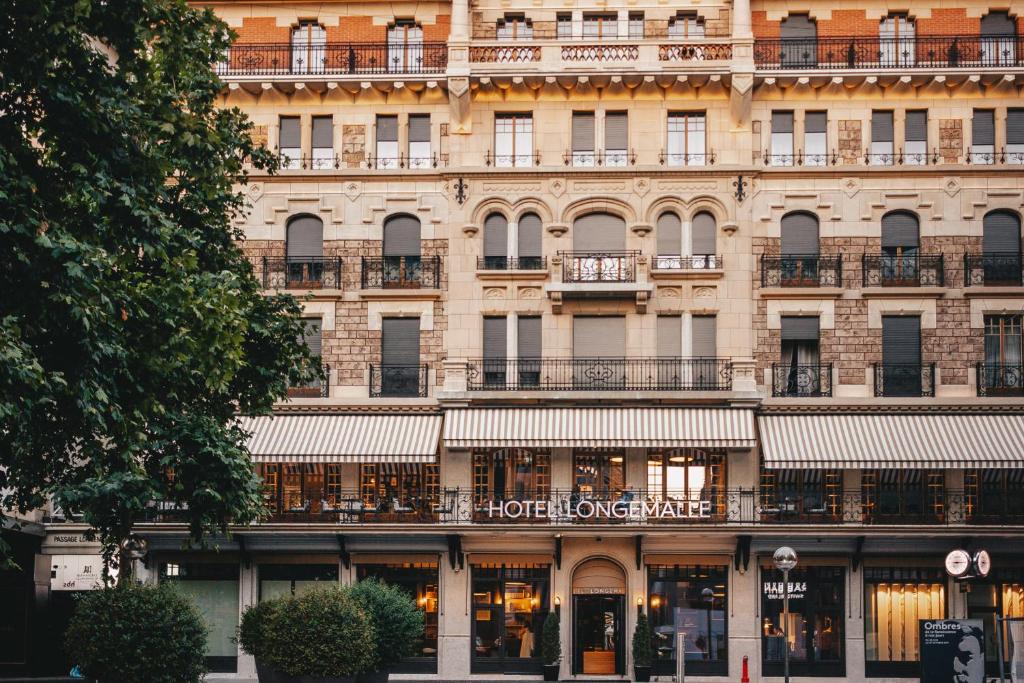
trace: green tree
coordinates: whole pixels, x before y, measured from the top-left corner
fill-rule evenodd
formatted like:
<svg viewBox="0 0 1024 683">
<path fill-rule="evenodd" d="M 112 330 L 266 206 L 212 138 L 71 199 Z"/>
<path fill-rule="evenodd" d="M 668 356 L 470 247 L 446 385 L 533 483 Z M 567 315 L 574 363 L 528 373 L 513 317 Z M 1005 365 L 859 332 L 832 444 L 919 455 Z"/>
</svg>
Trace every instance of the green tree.
<svg viewBox="0 0 1024 683">
<path fill-rule="evenodd" d="M 0 19 L 0 403 L 0 509 L 25 510 L 42 506 L 50 495 L 66 512 L 82 514 L 104 545 L 107 563 L 118 564 L 134 523 L 152 499 L 185 504 L 192 538 L 198 541 L 231 521 L 246 522 L 260 511 L 259 487 L 244 446 L 244 433 L 232 422 L 235 413 L 266 413 L 292 382 L 319 374 L 301 343 L 300 306 L 291 296 L 264 296 L 239 246 L 246 164 L 273 171 L 274 159 L 251 141 L 248 122 L 240 111 L 217 106 L 222 86 L 210 67 L 227 51 L 231 31 L 209 11 L 192 9 L 182 0 L 8 0 Z"/>
</svg>

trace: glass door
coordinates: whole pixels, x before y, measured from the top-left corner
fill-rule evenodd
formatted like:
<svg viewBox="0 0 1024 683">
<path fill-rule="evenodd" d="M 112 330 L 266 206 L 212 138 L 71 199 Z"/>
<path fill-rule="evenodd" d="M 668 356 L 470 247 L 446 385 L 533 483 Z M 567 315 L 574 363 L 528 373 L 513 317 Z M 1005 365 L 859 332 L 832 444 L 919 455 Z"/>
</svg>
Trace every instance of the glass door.
<svg viewBox="0 0 1024 683">
<path fill-rule="evenodd" d="M 394 73 L 408 73 L 420 71 L 423 61 L 423 29 L 412 21 L 399 21 L 388 29 L 388 71 Z"/>
<path fill-rule="evenodd" d="M 574 599 L 574 656 L 573 673 L 588 675 L 620 675 L 624 672 L 623 623 L 624 605 L 625 601 L 623 595 L 576 595 Z"/>
</svg>

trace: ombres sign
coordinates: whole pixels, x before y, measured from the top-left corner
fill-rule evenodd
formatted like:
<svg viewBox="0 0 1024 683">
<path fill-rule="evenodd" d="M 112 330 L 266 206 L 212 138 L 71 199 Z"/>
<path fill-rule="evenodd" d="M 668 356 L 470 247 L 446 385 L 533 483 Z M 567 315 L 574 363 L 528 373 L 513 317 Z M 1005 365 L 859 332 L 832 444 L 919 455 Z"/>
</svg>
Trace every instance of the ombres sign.
<svg viewBox="0 0 1024 683">
<path fill-rule="evenodd" d="M 608 501 L 580 499 L 564 501 L 538 500 L 515 500 L 487 501 L 483 507 L 489 518 L 524 519 L 613 519 L 630 520 L 653 519 L 702 519 L 711 517 L 711 500 L 687 500 L 641 501 L 630 500 Z"/>
</svg>

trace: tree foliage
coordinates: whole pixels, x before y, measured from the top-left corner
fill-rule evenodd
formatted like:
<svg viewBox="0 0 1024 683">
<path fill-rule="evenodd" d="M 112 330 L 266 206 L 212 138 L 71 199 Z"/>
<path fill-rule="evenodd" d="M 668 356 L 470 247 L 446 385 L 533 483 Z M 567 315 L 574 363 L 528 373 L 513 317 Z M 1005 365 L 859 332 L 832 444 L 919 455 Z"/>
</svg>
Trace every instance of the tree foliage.
<svg viewBox="0 0 1024 683">
<path fill-rule="evenodd" d="M 271 155 L 251 142 L 248 122 L 240 111 L 217 106 L 222 85 L 210 68 L 226 51 L 232 34 L 209 10 L 194 10 L 181 0 L 9 0 L 0 14 L 0 486 L 0 508 L 23 510 L 39 507 L 52 495 L 67 514 L 81 514 L 98 532 L 109 559 L 152 499 L 185 504 L 192 537 L 197 539 L 232 520 L 249 521 L 260 509 L 259 487 L 244 448 L 244 434 L 232 421 L 236 412 L 264 413 L 286 392 L 288 381 L 303 381 L 318 372 L 301 342 L 300 306 L 289 296 L 264 297 L 238 244 L 246 165 L 273 170 Z"/>
</svg>

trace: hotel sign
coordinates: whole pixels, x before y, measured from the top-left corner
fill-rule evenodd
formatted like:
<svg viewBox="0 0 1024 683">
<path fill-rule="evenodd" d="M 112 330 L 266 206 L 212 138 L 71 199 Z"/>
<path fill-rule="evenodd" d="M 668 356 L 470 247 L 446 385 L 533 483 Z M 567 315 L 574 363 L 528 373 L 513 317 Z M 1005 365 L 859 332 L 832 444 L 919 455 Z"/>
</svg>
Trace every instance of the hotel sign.
<svg viewBox="0 0 1024 683">
<path fill-rule="evenodd" d="M 489 518 L 518 519 L 542 519 L 554 521 L 589 520 L 612 520 L 637 521 L 649 519 L 706 519 L 711 517 L 711 500 L 624 501 L 606 501 L 585 499 L 566 501 L 541 500 L 513 500 L 487 501 L 483 508 Z"/>
</svg>

